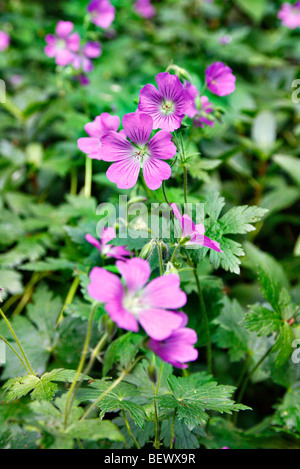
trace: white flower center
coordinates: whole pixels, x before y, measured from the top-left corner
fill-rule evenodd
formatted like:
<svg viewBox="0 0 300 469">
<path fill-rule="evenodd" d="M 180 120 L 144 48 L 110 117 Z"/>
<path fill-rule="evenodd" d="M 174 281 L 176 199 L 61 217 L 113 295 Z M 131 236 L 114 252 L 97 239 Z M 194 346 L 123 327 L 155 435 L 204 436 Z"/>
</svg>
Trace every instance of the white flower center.
<svg viewBox="0 0 300 469">
<path fill-rule="evenodd" d="M 172 101 L 163 100 L 161 106 L 161 110 L 164 115 L 169 115 L 174 113 L 175 107 L 175 103 Z"/>
<path fill-rule="evenodd" d="M 139 314 L 145 307 L 143 304 L 141 297 L 128 292 L 127 291 L 123 300 L 123 307 L 137 318 L 138 318 Z"/>
<path fill-rule="evenodd" d="M 143 147 L 137 147 L 133 149 L 133 154 L 134 158 L 135 158 L 141 162 L 146 158 L 150 156 L 148 152 L 147 151 L 147 145 Z"/>
</svg>

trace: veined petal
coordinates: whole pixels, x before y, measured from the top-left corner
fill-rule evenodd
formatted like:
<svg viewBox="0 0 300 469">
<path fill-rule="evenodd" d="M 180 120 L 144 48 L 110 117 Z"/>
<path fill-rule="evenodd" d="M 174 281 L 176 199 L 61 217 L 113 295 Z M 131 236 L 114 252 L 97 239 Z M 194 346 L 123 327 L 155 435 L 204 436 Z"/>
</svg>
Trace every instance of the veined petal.
<svg viewBox="0 0 300 469">
<path fill-rule="evenodd" d="M 161 185 L 163 180 L 166 180 L 170 178 L 172 173 L 171 168 L 167 163 L 157 158 L 153 157 L 150 157 L 144 161 L 143 170 L 143 175 L 146 183 L 148 187 L 152 190 L 158 189 Z"/>
<path fill-rule="evenodd" d="M 166 160 L 171 158 L 175 156 L 176 152 L 176 147 L 172 141 L 172 136 L 170 132 L 162 130 L 160 130 L 153 136 L 149 142 L 148 147 L 147 147 L 151 155 L 152 156 L 161 159 Z"/>
<path fill-rule="evenodd" d="M 108 162 L 116 161 L 120 161 L 132 156 L 133 150 L 134 148 L 132 144 L 121 135 L 114 131 L 108 133 L 101 137 L 101 142 L 102 144 L 100 152 L 101 159 Z"/>
<path fill-rule="evenodd" d="M 151 272 L 149 263 L 145 260 L 138 258 L 134 258 L 128 260 L 124 262 L 120 261 L 116 263 L 117 267 L 125 281 L 128 291 L 135 293 L 142 289 L 149 279 Z"/>
<path fill-rule="evenodd" d="M 108 170 L 106 174 L 108 179 L 112 182 L 116 184 L 119 189 L 129 189 L 135 186 L 139 175 L 140 169 L 140 161 L 133 157 L 129 157 L 118 161 L 112 164 Z"/>
<path fill-rule="evenodd" d="M 167 72 L 163 72 L 156 75 L 156 80 L 160 94 L 162 95 L 164 99 L 169 100 L 175 101 L 179 98 L 183 91 L 183 86 L 179 79 L 177 75 L 172 75 Z"/>
<path fill-rule="evenodd" d="M 123 117 L 122 123 L 127 136 L 128 136 L 131 141 L 137 144 L 141 144 L 145 145 L 148 141 L 150 137 L 151 133 L 153 129 L 153 120 L 151 116 L 147 114 L 141 113 L 129 113 Z"/>
</svg>

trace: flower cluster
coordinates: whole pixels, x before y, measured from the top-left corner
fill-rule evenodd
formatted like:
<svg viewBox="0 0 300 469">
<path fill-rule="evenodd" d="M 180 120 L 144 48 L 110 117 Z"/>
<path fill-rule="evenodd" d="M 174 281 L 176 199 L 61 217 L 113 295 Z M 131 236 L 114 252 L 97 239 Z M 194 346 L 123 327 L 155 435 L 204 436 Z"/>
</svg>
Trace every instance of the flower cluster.
<svg viewBox="0 0 300 469">
<path fill-rule="evenodd" d="M 84 127 L 88 136 L 78 139 L 78 147 L 90 158 L 112 163 L 106 174 L 108 179 L 120 189 L 129 189 L 135 186 L 141 170 L 146 184 L 151 190 L 155 190 L 171 177 L 171 166 L 166 162 L 175 156 L 177 149 L 172 140 L 172 133 L 181 127 L 185 115 L 193 119 L 197 126 L 213 125 L 212 113 L 213 107 L 206 96 L 202 96 L 195 86 L 189 82 L 182 83 L 177 75 L 164 72 L 156 76 L 157 87 L 151 84 L 145 85 L 140 91 L 138 107 L 135 112 L 124 115 L 122 121 L 123 129 L 119 131 L 120 123 L 119 117 L 104 113 Z M 100 241 L 89 235 L 85 239 L 99 250 L 103 256 L 111 257 L 117 259 L 116 265 L 123 279 L 123 284 L 118 276 L 102 268 L 96 267 L 91 271 L 88 291 L 91 297 L 104 304 L 107 312 L 111 318 L 121 328 L 138 333 L 139 324 L 149 336 L 148 347 L 163 360 L 179 368 L 185 368 L 188 362 L 197 359 L 198 353 L 194 346 L 198 339 L 195 331 L 186 327 L 188 320 L 185 314 L 177 310 L 186 304 L 186 294 L 180 290 L 180 277 L 175 273 L 167 273 L 149 282 L 151 272 L 149 262 L 140 258 L 125 259 L 132 254 L 124 247 L 115 247 L 107 243 L 117 235 L 113 228 L 103 229 Z M 222 253 L 219 243 L 206 236 L 203 224 L 195 225 L 188 215 L 181 216 L 176 205 L 171 203 L 171 208 L 180 225 L 182 233 L 178 247 L 182 245 L 197 245 Z M 210 91 L 220 96 L 225 96 L 235 90 L 235 79 L 230 68 L 221 63 L 215 63 L 206 70 L 206 85 Z"/>
<path fill-rule="evenodd" d="M 124 284 L 118 276 L 102 268 L 96 267 L 91 271 L 90 278 L 91 282 L 88 287 L 89 295 L 96 300 L 105 304 L 105 308 L 110 317 L 119 327 L 129 331 L 138 332 L 140 324 L 150 338 L 149 347 L 165 361 L 181 368 L 186 367 L 186 362 L 198 359 L 198 353 L 193 347 L 197 340 L 196 332 L 186 327 L 188 317 L 183 313 L 179 313 L 178 309 L 184 306 L 187 300 L 186 295 L 180 288 L 180 279 L 178 275 L 172 274 L 159 277 L 149 282 L 151 271 L 149 263 L 145 260 L 138 258 L 133 258 L 126 261 L 117 261 L 116 265 L 122 277 Z"/>
<path fill-rule="evenodd" d="M 4 51 L 9 48 L 10 42 L 10 37 L 6 32 L 2 31 L 0 31 L 0 52 Z"/>
<path fill-rule="evenodd" d="M 292 30 L 297 29 L 295 28 L 300 28 L 300 3 L 299 1 L 292 5 L 289 3 L 283 3 L 281 9 L 278 14 L 278 18 L 281 20 L 283 25 Z"/>
</svg>

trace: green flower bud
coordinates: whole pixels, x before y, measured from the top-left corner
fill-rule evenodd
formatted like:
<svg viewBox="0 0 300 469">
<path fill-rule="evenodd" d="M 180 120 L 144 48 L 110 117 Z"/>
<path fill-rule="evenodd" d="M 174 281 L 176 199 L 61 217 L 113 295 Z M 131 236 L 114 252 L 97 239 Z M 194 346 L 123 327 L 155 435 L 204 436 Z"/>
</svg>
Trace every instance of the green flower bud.
<svg viewBox="0 0 300 469">
<path fill-rule="evenodd" d="M 153 383 L 156 383 L 157 381 L 157 374 L 156 367 L 152 364 L 150 364 L 147 369 L 147 372 L 150 379 Z"/>
<path fill-rule="evenodd" d="M 176 268 L 173 263 L 169 262 L 168 263 L 166 267 L 166 270 L 165 275 L 172 274 L 178 274 L 178 270 Z"/>
<path fill-rule="evenodd" d="M 152 239 L 150 242 L 143 247 L 140 254 L 140 258 L 145 259 L 147 260 L 151 255 L 153 251 L 155 245 Z"/>
</svg>

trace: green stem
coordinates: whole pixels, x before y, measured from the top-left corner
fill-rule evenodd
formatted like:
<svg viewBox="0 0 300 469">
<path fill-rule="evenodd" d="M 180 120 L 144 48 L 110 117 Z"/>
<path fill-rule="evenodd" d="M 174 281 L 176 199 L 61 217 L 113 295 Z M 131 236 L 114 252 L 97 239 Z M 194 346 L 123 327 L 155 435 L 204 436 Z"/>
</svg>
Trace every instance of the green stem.
<svg viewBox="0 0 300 469">
<path fill-rule="evenodd" d="M 163 276 L 164 275 L 164 271 L 162 255 L 161 245 L 158 242 L 157 244 L 159 256 L 159 264 L 160 272 L 160 276 Z"/>
<path fill-rule="evenodd" d="M 77 194 L 78 181 L 77 174 L 77 168 L 73 168 L 75 167 L 71 168 L 71 180 L 70 191 L 70 195 L 74 195 L 73 196 Z"/>
<path fill-rule="evenodd" d="M 25 353 L 18 339 L 16 334 L 9 321 L 1 309 L 0 308 L 0 313 L 8 327 L 12 335 L 20 350 L 23 357 L 30 372 L 33 376 L 37 376 L 36 375 L 32 369 Z"/>
<path fill-rule="evenodd" d="M 138 443 L 131 430 L 126 414 L 124 409 L 122 409 L 122 413 L 125 423 L 127 430 L 129 435 L 133 441 L 137 449 L 140 449 L 140 445 Z"/>
<path fill-rule="evenodd" d="M 179 249 L 181 245 L 179 243 L 175 248 L 172 256 L 170 260 L 171 264 L 172 263 L 175 257 L 176 253 L 178 249 L 178 247 Z"/>
<path fill-rule="evenodd" d="M 25 289 L 24 293 L 19 303 L 15 309 L 12 314 L 12 316 L 15 316 L 20 315 L 26 305 L 29 301 L 32 295 L 34 287 L 42 278 L 48 275 L 47 273 L 34 273 L 31 279 L 27 285 Z"/>
<path fill-rule="evenodd" d="M 86 198 L 90 198 L 91 197 L 92 185 L 92 159 L 87 156 L 86 158 L 85 177 L 85 181 L 84 194 Z"/>
<path fill-rule="evenodd" d="M 109 335 L 105 333 L 98 343 L 94 350 L 92 351 L 91 356 L 89 362 L 87 366 L 83 372 L 80 379 L 76 384 L 76 387 L 74 388 L 72 396 L 69 403 L 69 407 L 71 410 L 76 395 L 84 380 L 89 374 L 93 367 L 95 361 L 100 351 L 101 351 L 105 344 Z"/>
<path fill-rule="evenodd" d="M 71 385 L 66 398 L 65 411 L 64 424 L 66 429 L 68 424 L 68 420 L 71 408 L 72 402 L 71 403 L 72 396 L 78 380 L 83 370 L 84 365 L 88 351 L 88 349 L 90 342 L 95 312 L 97 305 L 96 303 L 91 309 L 90 317 L 89 318 L 87 332 L 85 341 L 79 364 L 77 370 L 75 377 Z"/>
<path fill-rule="evenodd" d="M 161 362 L 159 374 L 157 383 L 156 387 L 156 389 L 154 384 L 153 383 L 154 404 L 154 431 L 155 435 L 154 446 L 155 449 L 159 449 L 161 444 L 160 442 L 159 431 L 159 413 L 157 401 L 157 397 L 159 390 L 162 372 L 163 366 L 163 362 Z M 155 366 L 155 355 L 153 355 L 153 363 Z"/>
<path fill-rule="evenodd" d="M 12 346 L 4 337 L 0 335 L 0 340 L 2 340 L 13 352 L 18 358 L 22 364 L 25 369 L 27 374 L 30 374 L 30 372 L 28 368 L 26 366 L 24 362 L 21 357 Z"/>
<path fill-rule="evenodd" d="M 187 179 L 188 175 L 186 166 L 183 166 L 184 176 L 184 201 L 187 206 L 187 209 L 188 207 L 187 203 L 188 205 L 187 192 Z"/>
<path fill-rule="evenodd" d="M 80 284 L 80 280 L 79 276 L 76 276 L 74 279 L 66 298 L 63 306 L 57 321 L 56 326 L 57 328 L 63 319 L 65 309 L 71 304 L 73 300 L 79 285 Z"/>
<path fill-rule="evenodd" d="M 175 408 L 172 420 L 171 427 L 171 436 L 170 449 L 173 449 L 174 441 L 174 428 L 176 416 L 177 410 L 177 408 Z"/>
</svg>

